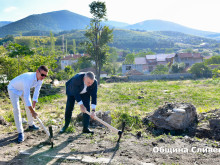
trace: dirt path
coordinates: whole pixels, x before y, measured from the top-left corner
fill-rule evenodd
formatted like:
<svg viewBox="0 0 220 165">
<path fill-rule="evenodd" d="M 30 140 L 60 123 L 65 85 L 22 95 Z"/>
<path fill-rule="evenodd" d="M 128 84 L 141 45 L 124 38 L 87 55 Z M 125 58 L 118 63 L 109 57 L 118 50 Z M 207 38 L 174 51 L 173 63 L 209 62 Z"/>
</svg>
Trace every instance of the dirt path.
<svg viewBox="0 0 220 165">
<path fill-rule="evenodd" d="M 0 134 L 0 164 L 6 165 L 11 164 L 27 165 L 36 164 L 34 165 L 51 164 L 55 165 L 58 164 L 130 164 L 138 165 L 153 164 L 168 164 L 177 163 L 186 165 L 189 164 L 207 164 L 212 165 L 220 164 L 220 143 L 213 140 L 205 139 L 199 139 L 194 137 L 184 136 L 161 135 L 153 138 L 150 134 L 146 133 L 139 139 L 133 134 L 125 132 L 120 143 L 117 143 L 118 136 L 109 132 L 107 129 L 99 127 L 94 128 L 95 133 L 94 136 L 83 134 L 81 134 L 81 127 L 76 127 L 75 133 L 65 133 L 61 135 L 58 134 L 59 129 L 58 128 L 54 130 L 55 138 L 54 142 L 55 144 L 52 150 L 49 145 L 46 144 L 46 136 L 42 130 L 34 132 L 25 132 L 25 141 L 21 144 L 17 144 L 13 141 L 17 138 L 17 133 Z M 214 148 L 218 152 L 214 152 Z"/>
</svg>

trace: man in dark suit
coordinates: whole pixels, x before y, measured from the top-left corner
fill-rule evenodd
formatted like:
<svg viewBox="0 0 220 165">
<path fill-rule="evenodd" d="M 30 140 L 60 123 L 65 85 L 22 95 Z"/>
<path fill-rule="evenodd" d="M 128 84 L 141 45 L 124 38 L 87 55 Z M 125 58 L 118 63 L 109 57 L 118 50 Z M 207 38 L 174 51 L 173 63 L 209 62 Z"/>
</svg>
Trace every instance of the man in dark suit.
<svg viewBox="0 0 220 165">
<path fill-rule="evenodd" d="M 85 111 L 86 110 L 90 112 L 90 97 L 92 98 L 92 102 L 91 100 L 92 106 L 92 110 L 91 117 L 94 118 L 95 114 L 95 110 L 97 102 L 97 81 L 93 72 L 83 72 L 77 74 L 69 80 L 66 83 L 66 88 L 67 100 L 65 114 L 65 124 L 63 128 L 61 129 L 60 133 L 64 133 L 68 127 L 72 116 L 72 112 L 74 108 L 75 103 L 75 99 L 80 106 L 80 109 L 83 113 L 83 133 L 95 133 L 88 128 L 89 124 L 90 117 L 88 114 L 84 113 Z"/>
</svg>

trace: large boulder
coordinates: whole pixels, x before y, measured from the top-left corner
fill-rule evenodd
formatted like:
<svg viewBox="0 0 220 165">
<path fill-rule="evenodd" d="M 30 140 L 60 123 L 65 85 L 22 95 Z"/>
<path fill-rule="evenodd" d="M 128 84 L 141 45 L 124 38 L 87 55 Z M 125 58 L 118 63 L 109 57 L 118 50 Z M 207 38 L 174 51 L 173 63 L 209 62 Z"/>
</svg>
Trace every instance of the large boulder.
<svg viewBox="0 0 220 165">
<path fill-rule="evenodd" d="M 158 128 L 160 128 L 170 130 L 184 130 L 196 122 L 197 122 L 197 114 L 196 109 L 192 104 L 188 103 L 175 103 L 173 104 L 169 103 L 159 108 L 152 114 L 154 115 L 149 116 L 148 119 L 150 121 Z"/>
</svg>

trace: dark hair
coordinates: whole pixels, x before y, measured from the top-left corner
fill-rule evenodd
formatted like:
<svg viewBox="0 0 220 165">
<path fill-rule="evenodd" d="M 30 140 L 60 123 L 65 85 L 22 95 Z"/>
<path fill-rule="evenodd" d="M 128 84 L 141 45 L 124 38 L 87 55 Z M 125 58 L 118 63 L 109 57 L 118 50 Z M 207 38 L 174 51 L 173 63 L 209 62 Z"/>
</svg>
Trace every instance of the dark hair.
<svg viewBox="0 0 220 165">
<path fill-rule="evenodd" d="M 95 78 L 95 76 L 93 72 L 89 71 L 88 73 L 87 71 L 85 75 L 92 80 L 96 79 Z"/>
<path fill-rule="evenodd" d="M 40 71 L 41 70 L 45 70 L 43 71 L 48 72 L 50 70 L 47 68 L 48 67 L 43 65 L 39 67 L 38 70 Z"/>
</svg>

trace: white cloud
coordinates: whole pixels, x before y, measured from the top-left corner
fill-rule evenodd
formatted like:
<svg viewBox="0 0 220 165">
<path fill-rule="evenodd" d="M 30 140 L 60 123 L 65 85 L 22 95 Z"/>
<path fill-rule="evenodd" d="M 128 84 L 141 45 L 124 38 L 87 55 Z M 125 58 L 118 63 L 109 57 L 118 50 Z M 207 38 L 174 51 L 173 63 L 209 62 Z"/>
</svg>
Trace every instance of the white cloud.
<svg viewBox="0 0 220 165">
<path fill-rule="evenodd" d="M 12 6 L 7 8 L 6 9 L 5 7 L 4 12 L 8 12 L 6 13 L 11 12 L 17 9 L 16 7 Z"/>
</svg>

